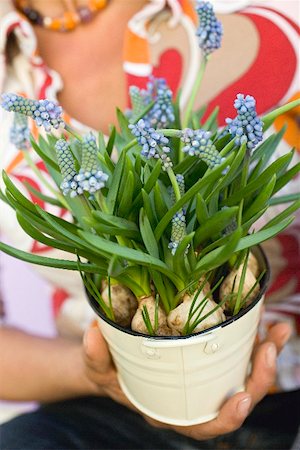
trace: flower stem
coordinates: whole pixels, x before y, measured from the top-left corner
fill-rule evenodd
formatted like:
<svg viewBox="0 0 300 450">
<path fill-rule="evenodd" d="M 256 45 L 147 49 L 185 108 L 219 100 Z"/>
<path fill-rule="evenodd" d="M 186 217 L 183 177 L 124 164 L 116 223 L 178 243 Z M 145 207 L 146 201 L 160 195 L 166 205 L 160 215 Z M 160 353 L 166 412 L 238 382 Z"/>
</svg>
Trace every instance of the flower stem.
<svg viewBox="0 0 300 450">
<path fill-rule="evenodd" d="M 181 130 L 173 129 L 157 129 L 156 132 L 159 133 L 160 133 L 167 137 L 175 137 L 179 138 L 181 135 Z"/>
<path fill-rule="evenodd" d="M 101 191 L 101 190 L 97 192 L 95 196 L 98 204 L 99 204 L 101 210 L 105 213 L 109 213 L 109 210 L 106 204 L 105 199 Z"/>
<path fill-rule="evenodd" d="M 266 131 L 277 117 L 291 110 L 292 109 L 300 106 L 300 99 L 297 99 L 284 105 L 272 111 L 261 118 L 264 124 L 263 131 Z"/>
<path fill-rule="evenodd" d="M 189 122 L 190 118 L 194 105 L 196 97 L 198 92 L 205 72 L 207 61 L 207 56 L 204 56 L 200 66 L 199 72 L 192 90 L 191 94 L 185 113 L 183 121 L 183 129 L 187 127 Z"/>
<path fill-rule="evenodd" d="M 77 139 L 77 140 L 82 141 L 82 137 L 78 134 L 76 133 L 74 129 L 67 124 L 65 124 L 65 130 L 70 134 Z"/>
<path fill-rule="evenodd" d="M 134 139 L 127 144 L 122 150 L 122 151 L 126 152 L 137 144 L 137 140 L 136 138 Z"/>
<path fill-rule="evenodd" d="M 176 201 L 180 200 L 181 196 L 179 187 L 177 182 L 176 177 L 172 169 L 170 168 L 168 168 L 167 173 L 171 182 L 174 192 L 176 200 Z"/>
<path fill-rule="evenodd" d="M 247 148 L 244 160 L 244 163 L 242 171 L 241 178 L 240 189 L 242 189 L 244 188 L 247 182 L 248 173 L 249 171 L 250 157 L 250 153 L 248 149 Z M 238 219 L 238 226 L 241 226 L 242 224 L 242 215 L 244 203 L 244 199 L 242 199 L 239 206 Z"/>
<path fill-rule="evenodd" d="M 24 151 L 23 154 L 25 159 L 27 163 L 31 169 L 46 188 L 55 196 L 66 209 L 68 209 L 68 204 L 60 193 L 55 190 L 45 178 L 42 174 L 42 172 L 37 168 L 28 151 Z"/>
</svg>

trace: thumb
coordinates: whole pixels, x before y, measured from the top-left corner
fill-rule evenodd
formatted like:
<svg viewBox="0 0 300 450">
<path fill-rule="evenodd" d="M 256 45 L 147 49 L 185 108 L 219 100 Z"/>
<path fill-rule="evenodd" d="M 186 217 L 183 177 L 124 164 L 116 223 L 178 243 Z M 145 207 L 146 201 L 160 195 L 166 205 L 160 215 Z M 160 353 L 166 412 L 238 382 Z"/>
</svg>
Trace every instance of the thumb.
<svg viewBox="0 0 300 450">
<path fill-rule="evenodd" d="M 112 362 L 110 354 L 108 348 L 107 344 L 98 326 L 93 323 L 85 332 L 83 339 L 83 344 L 86 362 L 89 367 L 101 373 L 107 372 L 112 366 Z"/>
</svg>

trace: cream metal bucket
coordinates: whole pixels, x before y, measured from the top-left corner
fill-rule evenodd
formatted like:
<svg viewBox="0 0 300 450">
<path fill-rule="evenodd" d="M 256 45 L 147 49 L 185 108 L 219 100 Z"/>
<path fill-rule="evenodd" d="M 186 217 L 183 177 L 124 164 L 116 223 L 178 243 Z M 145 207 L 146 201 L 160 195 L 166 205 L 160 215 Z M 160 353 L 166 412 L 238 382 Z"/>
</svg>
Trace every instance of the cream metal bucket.
<svg viewBox="0 0 300 450">
<path fill-rule="evenodd" d="M 243 310 L 236 316 L 219 325 L 194 335 L 186 337 L 148 337 L 122 328 L 104 318 L 99 317 L 99 326 L 109 346 L 112 356 L 117 368 L 120 384 L 128 399 L 142 412 L 152 418 L 168 424 L 186 426 L 206 422 L 216 417 L 221 406 L 228 397 L 239 391 L 243 390 L 253 346 L 256 335 L 268 276 L 265 275 L 261 283 L 262 288 L 259 295 L 251 305 Z M 255 254 L 259 261 L 261 267 L 267 267 L 267 263 L 261 250 L 257 248 Z M 99 315 L 99 309 L 90 298 L 92 305 Z"/>
</svg>

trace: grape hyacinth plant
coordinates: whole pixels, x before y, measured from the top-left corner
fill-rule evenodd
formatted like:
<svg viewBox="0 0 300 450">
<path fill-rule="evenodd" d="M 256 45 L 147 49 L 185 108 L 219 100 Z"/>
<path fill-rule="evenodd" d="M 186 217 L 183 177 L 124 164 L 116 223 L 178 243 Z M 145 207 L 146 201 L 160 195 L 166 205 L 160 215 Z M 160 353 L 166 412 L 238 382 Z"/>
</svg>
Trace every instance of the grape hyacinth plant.
<svg viewBox="0 0 300 450">
<path fill-rule="evenodd" d="M 54 102 L 46 99 L 40 100 L 35 100 L 27 99 L 21 96 L 11 93 L 2 94 L 2 106 L 5 110 L 10 111 L 21 114 L 25 116 L 30 117 L 34 120 L 37 126 L 43 126 L 46 132 L 50 132 L 52 128 L 57 129 L 62 126 L 64 126 L 64 123 L 61 117 L 62 113 L 62 108 Z"/>
<path fill-rule="evenodd" d="M 246 97 L 242 94 L 238 94 L 234 104 L 234 106 L 237 111 L 237 115 L 235 119 L 226 118 L 226 122 L 228 125 L 228 130 L 231 135 L 236 137 L 235 144 L 240 145 L 246 143 L 248 149 L 253 150 L 257 145 L 257 144 L 263 140 L 263 123 L 256 113 L 256 102 L 253 96 L 247 95 Z"/>
<path fill-rule="evenodd" d="M 300 195 L 281 198 L 279 192 L 300 170 L 299 164 L 291 168 L 292 151 L 270 162 L 282 135 L 282 130 L 263 140 L 263 133 L 280 114 L 299 105 L 299 101 L 292 102 L 262 117 L 256 114 L 256 101 L 251 95 L 239 93 L 232 101 L 237 112 L 236 118 L 227 119 L 225 127 L 218 127 L 217 114 L 213 113 L 206 121 L 199 121 L 199 111 L 194 111 L 194 103 L 208 60 L 221 45 L 222 27 L 209 3 L 200 1 L 196 8 L 200 21 L 197 32 L 203 60 L 186 109 L 179 112 L 179 99 L 174 97 L 165 80 L 152 78 L 145 89 L 130 87 L 131 109 L 126 115 L 118 111 L 118 131 L 114 126 L 107 141 L 101 132 L 79 136 L 63 122 L 61 107 L 51 100 L 31 100 L 11 93 L 2 95 L 2 108 L 16 115 L 11 140 L 30 158 L 35 150 L 53 178 L 52 195 L 42 199 L 68 210 L 73 219 L 72 223 L 47 212 L 24 196 L 5 172 L 2 177 L 7 191 L 0 193 L 0 198 L 15 209 L 20 226 L 35 240 L 65 252 L 65 258 L 60 260 L 26 253 L 0 242 L 0 250 L 31 263 L 79 272 L 89 295 L 97 305 L 99 314 L 123 327 L 143 334 L 161 336 L 185 336 L 217 325 L 236 315 L 256 299 L 265 274 L 255 256 L 255 246 L 281 232 L 292 222 L 292 215 L 300 206 Z M 259 229 L 255 223 L 273 204 L 289 200 L 289 206 Z M 27 120 L 44 127 L 46 134 L 36 140 L 31 136 L 29 141 Z M 113 149 L 118 158 L 111 158 Z"/>
<path fill-rule="evenodd" d="M 29 137 L 30 139 L 30 131 L 28 127 L 28 121 L 27 117 L 22 114 L 16 113 L 15 112 L 14 117 L 13 125 L 10 130 L 10 141 L 19 149 L 23 150 L 27 150 L 30 146 Z"/>
</svg>

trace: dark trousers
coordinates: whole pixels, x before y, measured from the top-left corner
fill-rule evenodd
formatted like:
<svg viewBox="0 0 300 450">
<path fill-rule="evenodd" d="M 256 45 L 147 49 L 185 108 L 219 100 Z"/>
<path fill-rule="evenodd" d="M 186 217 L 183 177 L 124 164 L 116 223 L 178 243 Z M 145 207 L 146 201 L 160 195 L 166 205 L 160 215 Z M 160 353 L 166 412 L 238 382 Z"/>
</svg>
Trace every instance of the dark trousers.
<svg viewBox="0 0 300 450">
<path fill-rule="evenodd" d="M 121 449 L 126 450 L 165 450 L 169 449 L 188 450 L 198 449 L 263 450 L 287 450 L 291 448 L 295 439 L 300 420 L 300 391 L 294 391 L 289 393 L 272 395 L 267 397 L 259 404 L 240 430 L 212 440 L 197 442 L 177 434 L 172 431 L 154 428 L 145 422 L 141 416 L 107 398 L 99 398 L 89 397 L 54 403 L 41 406 L 37 411 L 20 416 L 1 426 L 0 431 L 0 450 L 105 450 Z"/>
</svg>

